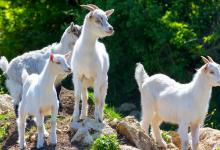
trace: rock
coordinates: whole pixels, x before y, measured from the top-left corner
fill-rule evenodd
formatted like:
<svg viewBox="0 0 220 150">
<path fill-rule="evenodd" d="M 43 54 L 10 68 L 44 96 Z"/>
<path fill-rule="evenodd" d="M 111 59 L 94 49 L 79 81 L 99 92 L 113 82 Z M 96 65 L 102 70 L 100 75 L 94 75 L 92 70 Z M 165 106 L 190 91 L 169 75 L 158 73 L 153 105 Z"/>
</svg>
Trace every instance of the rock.
<svg viewBox="0 0 220 150">
<path fill-rule="evenodd" d="M 117 134 L 117 132 L 108 125 L 105 121 L 102 123 L 97 122 L 93 119 L 88 118 L 80 122 L 72 122 L 70 126 L 72 129 L 73 130 L 69 130 L 73 133 L 73 139 L 72 137 L 71 143 L 76 143 L 80 145 L 88 145 L 88 146 L 92 144 L 93 140 L 94 140 L 100 136 L 102 135 L 113 134 Z"/>
<path fill-rule="evenodd" d="M 124 104 L 120 105 L 121 106 L 117 108 L 117 111 L 124 113 L 128 112 L 132 112 L 131 111 L 136 109 L 136 105 L 135 105 L 131 103 L 122 103 Z"/>
<path fill-rule="evenodd" d="M 120 150 L 141 150 L 132 146 L 126 145 L 120 145 Z"/>
<path fill-rule="evenodd" d="M 4 113 L 8 111 L 12 111 L 13 110 L 13 106 L 11 100 L 12 100 L 11 96 L 10 96 L 7 94 L 3 94 L 1 95 L 0 96 L 0 114 Z"/>
<path fill-rule="evenodd" d="M 169 131 L 168 134 L 169 135 L 171 136 L 171 140 L 174 145 L 178 148 L 180 149 L 181 147 L 181 143 L 180 138 L 178 133 L 174 131 Z"/>
<path fill-rule="evenodd" d="M 141 116 L 141 115 L 140 111 L 134 110 L 130 112 L 129 116 L 133 116 L 137 119 L 140 120 Z"/>
<path fill-rule="evenodd" d="M 71 143 L 79 144 L 84 146 L 91 145 L 93 141 L 93 139 L 89 132 L 88 128 L 84 127 L 85 128 L 81 128 L 77 130 L 77 131 L 71 140 Z"/>
<path fill-rule="evenodd" d="M 199 149 L 202 150 L 214 150 L 218 148 L 220 148 L 220 131 L 218 130 L 217 130 L 210 128 L 201 128 L 200 131 L 199 145 Z M 191 142 L 191 134 L 189 134 L 190 140 Z"/>
<path fill-rule="evenodd" d="M 126 137 L 125 138 L 133 144 L 138 148 L 142 150 L 156 150 L 158 149 L 155 143 L 144 131 L 141 127 L 138 121 L 132 116 L 126 116 L 121 122 L 120 120 L 116 127 L 117 132 L 122 135 Z"/>
<path fill-rule="evenodd" d="M 109 125 L 113 128 L 115 129 L 119 121 L 117 118 L 114 118 L 113 120 L 109 122 Z"/>
</svg>

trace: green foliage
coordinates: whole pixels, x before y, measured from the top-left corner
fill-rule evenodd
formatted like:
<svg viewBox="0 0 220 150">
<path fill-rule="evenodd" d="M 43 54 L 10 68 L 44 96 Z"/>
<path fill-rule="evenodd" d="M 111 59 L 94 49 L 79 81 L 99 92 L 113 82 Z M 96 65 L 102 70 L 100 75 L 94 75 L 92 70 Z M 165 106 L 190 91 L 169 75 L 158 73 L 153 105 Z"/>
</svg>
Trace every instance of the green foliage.
<svg viewBox="0 0 220 150">
<path fill-rule="evenodd" d="M 5 79 L 6 79 L 4 75 L 0 73 L 0 94 L 3 94 L 7 92 L 7 89 L 5 87 Z"/>
<path fill-rule="evenodd" d="M 167 131 L 162 131 L 161 135 L 163 139 L 164 139 L 166 143 L 171 143 L 171 139 L 172 140 L 170 136 Z"/>
<path fill-rule="evenodd" d="M 107 118 L 109 120 L 113 120 L 115 118 L 120 120 L 121 118 L 122 120 L 122 115 L 120 113 L 116 112 L 115 108 L 114 107 L 110 107 L 106 104 L 104 108 L 104 112 L 105 118 Z"/>
<path fill-rule="evenodd" d="M 112 134 L 108 134 L 110 135 L 104 135 L 98 138 L 94 141 L 92 145 L 91 150 L 119 150 L 119 142 L 116 135 Z"/>
<path fill-rule="evenodd" d="M 0 128 L 0 149 L 2 144 L 2 143 L 8 132 L 8 127 L 10 126 L 10 122 L 6 120 L 9 119 L 12 115 L 12 113 L 3 113 L 5 114 L 0 114 L 0 123 L 1 121 Z"/>
<path fill-rule="evenodd" d="M 42 0 L 38 1 L 32 0 L 1 0 L 0 5 L 0 55 L 4 55 L 10 59 L 26 51 L 38 49 L 59 40 L 62 33 L 67 25 L 72 21 L 78 24 L 82 24 L 85 15 L 87 11 L 79 7 L 80 4 L 94 3 L 104 10 L 114 8 L 115 12 L 109 19 L 110 24 L 115 28 L 115 35 L 101 39 L 105 44 L 110 57 L 109 84 L 107 102 L 111 105 L 117 105 L 129 101 L 138 105 L 140 102 L 139 92 L 134 77 L 135 63 L 142 62 L 150 75 L 160 72 L 168 75 L 181 82 L 186 82 L 190 81 L 195 71 L 194 69 L 203 65 L 199 55 L 209 55 L 213 56 L 215 61 L 220 62 L 220 53 L 219 49 L 220 45 L 220 32 L 219 19 L 220 5 L 217 0 L 208 1 L 202 0 L 197 1 L 193 0 L 171 0 L 167 1 L 161 0 L 126 0 L 122 1 L 114 0 L 103 1 L 95 0 L 86 0 L 80 1 L 70 0 L 66 1 L 54 0 Z M 220 90 L 215 90 L 213 96 L 211 103 L 210 111 L 218 107 L 219 103 L 218 98 L 220 95 Z M 214 126 L 220 123 L 220 114 L 217 110 L 211 119 Z M 2 82 L 0 80 L 0 87 Z"/>
</svg>

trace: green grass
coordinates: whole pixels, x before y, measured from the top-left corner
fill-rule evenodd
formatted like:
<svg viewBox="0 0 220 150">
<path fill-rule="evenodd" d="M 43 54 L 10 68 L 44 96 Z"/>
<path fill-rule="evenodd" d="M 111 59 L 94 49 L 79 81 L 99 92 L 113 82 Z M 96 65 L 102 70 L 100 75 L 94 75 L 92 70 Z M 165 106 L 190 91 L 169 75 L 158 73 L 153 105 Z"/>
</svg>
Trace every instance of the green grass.
<svg viewBox="0 0 220 150">
<path fill-rule="evenodd" d="M 166 143 L 171 143 L 171 138 L 168 133 L 167 131 L 162 131 L 161 135 L 163 139 L 164 139 Z"/>
<path fill-rule="evenodd" d="M 1 114 L 0 115 L 0 123 L 1 121 L 0 128 L 0 150 L 2 147 L 3 141 L 6 136 L 7 136 L 8 132 L 7 132 L 10 125 L 10 123 L 11 122 L 7 121 L 10 117 L 12 117 L 13 114 L 10 112 L 9 113 Z"/>
<path fill-rule="evenodd" d="M 113 134 L 108 134 L 110 135 L 105 135 L 101 136 L 94 141 L 91 147 L 91 150 L 119 150 L 119 140 L 117 139 L 117 135 Z"/>
<path fill-rule="evenodd" d="M 104 108 L 104 112 L 105 118 L 110 119 L 108 120 L 113 120 L 115 118 L 120 120 L 121 118 L 122 120 L 122 115 L 120 113 L 116 112 L 114 107 L 110 107 L 106 104 Z"/>
</svg>

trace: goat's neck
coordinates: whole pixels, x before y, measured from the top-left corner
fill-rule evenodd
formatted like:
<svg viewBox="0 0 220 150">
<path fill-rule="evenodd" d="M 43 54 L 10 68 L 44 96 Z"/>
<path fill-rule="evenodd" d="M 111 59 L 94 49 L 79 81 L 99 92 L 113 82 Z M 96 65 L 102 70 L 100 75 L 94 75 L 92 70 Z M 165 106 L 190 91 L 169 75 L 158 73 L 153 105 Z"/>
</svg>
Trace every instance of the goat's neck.
<svg viewBox="0 0 220 150">
<path fill-rule="evenodd" d="M 84 45 L 86 45 L 90 47 L 91 47 L 95 46 L 96 42 L 98 39 L 97 35 L 94 34 L 94 30 L 93 32 L 92 30 L 89 23 L 85 22 L 83 26 L 82 32 L 80 37 Z"/>
<path fill-rule="evenodd" d="M 70 51 L 70 49 L 71 51 L 73 47 L 72 46 L 73 44 L 67 42 L 67 41 L 63 41 L 61 42 L 57 45 L 56 46 L 54 52 L 54 53 L 59 54 L 64 54 Z"/>
<path fill-rule="evenodd" d="M 45 89 L 46 92 L 49 88 L 49 91 L 52 87 L 53 88 L 56 77 L 57 76 L 53 68 L 54 67 L 50 65 L 54 65 L 49 61 L 46 62 L 48 63 L 46 63 L 44 68 L 41 74 L 40 73 L 40 78 L 39 83 L 43 89 Z"/>
<path fill-rule="evenodd" d="M 192 88 L 192 92 L 193 90 L 195 97 L 196 95 L 196 99 L 200 102 L 198 103 L 205 104 L 209 103 L 210 95 L 211 97 L 212 86 L 210 84 L 207 76 L 203 74 L 201 70 L 197 72 L 192 82 L 191 81 Z"/>
</svg>

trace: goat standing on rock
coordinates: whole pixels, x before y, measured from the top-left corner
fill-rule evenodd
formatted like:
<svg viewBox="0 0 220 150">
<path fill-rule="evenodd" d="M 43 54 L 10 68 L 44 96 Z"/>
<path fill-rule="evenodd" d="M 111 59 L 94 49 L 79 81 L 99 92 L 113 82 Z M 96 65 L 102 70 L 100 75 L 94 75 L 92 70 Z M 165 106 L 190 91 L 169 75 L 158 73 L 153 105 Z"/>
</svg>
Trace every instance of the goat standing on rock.
<svg viewBox="0 0 220 150">
<path fill-rule="evenodd" d="M 203 123 L 208 110 L 211 95 L 212 87 L 220 86 L 220 66 L 212 60 L 212 58 L 208 56 L 208 60 L 204 57 L 201 57 L 205 63 L 197 72 L 194 76 L 193 80 L 187 84 L 181 84 L 172 79 L 165 75 L 161 74 L 157 74 L 149 77 L 145 71 L 143 66 L 138 62 L 135 73 L 135 77 L 138 84 L 141 95 L 142 117 L 142 123 L 141 121 L 142 128 L 148 132 L 149 125 L 151 125 L 154 137 L 157 143 L 162 147 L 166 147 L 165 141 L 161 138 L 160 131 L 159 127 L 162 121 L 178 124 L 179 126 L 179 133 L 181 140 L 182 150 L 186 150 L 189 142 L 188 137 L 188 127 L 190 126 L 191 130 L 192 140 L 192 149 L 194 150 L 198 149 L 199 135 L 199 128 Z"/>
<path fill-rule="evenodd" d="M 91 11 L 85 17 L 83 25 L 81 34 L 75 45 L 72 56 L 71 63 L 71 67 L 73 71 L 73 80 L 75 91 L 75 103 L 73 115 L 73 121 L 77 121 L 79 118 L 79 104 L 82 93 L 82 108 L 81 112 L 80 119 L 85 119 L 87 116 L 87 112 L 88 106 L 87 101 L 88 97 L 87 88 L 92 86 L 94 89 L 95 103 L 95 110 L 94 115 L 96 120 L 102 122 L 103 120 L 103 112 L 108 85 L 108 75 L 107 75 L 109 67 L 109 58 L 108 54 L 104 45 L 98 41 L 99 38 L 103 38 L 107 36 L 111 36 L 114 32 L 113 28 L 108 22 L 108 18 L 114 11 L 113 9 L 106 11 L 101 10 L 96 6 L 92 4 L 82 5 L 81 6 Z"/>
<path fill-rule="evenodd" d="M 64 72 L 70 73 L 71 70 L 66 60 L 69 57 L 70 53 L 65 55 L 54 54 L 50 54 L 50 59 L 48 59 L 43 70 L 40 74 L 34 74 L 28 75 L 27 71 L 24 69 L 22 73 L 23 90 L 22 99 L 19 105 L 19 110 L 18 108 L 19 116 L 17 121 L 18 125 L 19 141 L 20 148 L 24 148 L 26 146 L 24 137 L 25 129 L 25 124 L 27 115 L 32 115 L 36 117 L 36 121 L 38 133 L 37 148 L 43 147 L 44 141 L 44 135 L 48 134 L 45 129 L 44 124 L 44 116 L 51 112 L 51 137 L 50 142 L 55 145 L 57 141 L 56 130 L 56 119 L 59 105 L 57 95 L 54 84 L 57 75 L 61 74 Z"/>
</svg>

